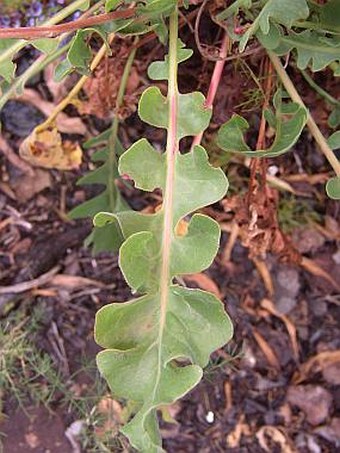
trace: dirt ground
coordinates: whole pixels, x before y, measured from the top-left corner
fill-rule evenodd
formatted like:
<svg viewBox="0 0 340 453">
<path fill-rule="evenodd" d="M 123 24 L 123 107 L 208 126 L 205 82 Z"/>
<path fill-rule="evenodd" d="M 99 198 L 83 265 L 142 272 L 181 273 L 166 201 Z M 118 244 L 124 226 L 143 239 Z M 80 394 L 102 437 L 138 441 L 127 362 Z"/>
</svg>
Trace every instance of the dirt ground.
<svg viewBox="0 0 340 453">
<path fill-rule="evenodd" d="M 219 222 L 223 231 L 220 252 L 209 272 L 186 278 L 186 285 L 209 290 L 219 295 L 234 323 L 235 334 L 231 343 L 214 354 L 199 386 L 163 414 L 162 431 L 165 449 L 170 453 L 337 452 L 340 447 L 340 304 L 339 289 L 340 255 L 339 204 L 326 198 L 323 187 L 329 169 L 308 133 L 304 132 L 301 139 L 290 153 L 267 163 L 293 190 L 294 194 L 275 191 L 279 209 L 279 223 L 296 254 L 294 259 L 269 251 L 264 259 L 249 257 L 249 249 L 239 237 L 231 241 L 237 218 L 237 209 L 231 209 L 231 201 L 223 201 L 207 210 Z M 1 337 L 0 346 L 13 352 L 4 354 L 0 386 L 0 429 L 2 448 L 5 453 L 62 453 L 130 451 L 126 440 L 116 433 L 130 410 L 126 402 L 113 399 L 96 372 L 94 358 L 99 349 L 92 339 L 95 312 L 107 302 L 128 300 L 130 292 L 119 270 L 116 256 L 104 252 L 94 256 L 82 243 L 91 230 L 91 220 L 71 221 L 66 216 L 70 209 L 99 192 L 100 188 L 76 186 L 76 180 L 94 166 L 89 159 L 92 150 L 84 153 L 84 161 L 79 170 L 67 172 L 32 167 L 18 159 L 18 148 L 24 137 L 41 122 L 67 90 L 72 80 L 57 88 L 51 80 L 51 72 L 47 71 L 32 81 L 18 100 L 9 102 L 1 114 L 3 130 L 0 140 L 1 181 L 0 186 L 0 263 L 1 287 L 14 286 L 14 290 L 0 292 Z M 240 159 L 233 157 L 226 162 L 212 143 L 215 129 L 235 112 L 245 115 L 256 129 L 262 101 L 248 101 L 256 88 L 245 64 L 231 62 L 226 65 L 219 88 L 212 124 L 205 137 L 205 144 L 214 163 L 223 165 L 231 182 L 231 189 L 227 199 L 240 203 L 235 194 L 246 192 L 250 171 Z M 69 139 L 80 143 L 111 125 L 103 104 L 101 119 L 93 115 L 101 101 L 97 100 L 81 115 L 71 106 L 61 121 Z M 120 136 L 125 147 L 145 134 L 151 141 L 162 143 L 163 135 L 141 123 L 135 112 L 137 95 L 147 83 L 145 79 L 136 85 L 137 94 L 126 99 L 128 117 L 121 127 Z M 192 76 L 196 74 L 197 88 L 206 93 L 213 65 L 195 52 L 194 58 L 180 69 L 181 91 L 192 90 Z M 316 119 L 326 132 L 329 108 L 292 69 L 295 81 Z M 145 194 L 121 185 L 124 196 L 135 209 L 154 209 L 159 202 L 158 194 Z M 151 58 L 162 55 L 162 47 L 148 43 L 137 54 L 134 70 L 140 77 Z M 331 73 L 315 77 L 325 88 L 334 89 Z M 257 54 L 246 61 L 256 74 L 263 56 Z M 185 28 L 182 39 L 193 45 L 193 36 Z M 20 59 L 25 66 L 33 56 L 27 51 Z M 212 41 L 214 29 L 202 38 Z M 37 284 L 24 286 L 35 278 Z"/>
</svg>

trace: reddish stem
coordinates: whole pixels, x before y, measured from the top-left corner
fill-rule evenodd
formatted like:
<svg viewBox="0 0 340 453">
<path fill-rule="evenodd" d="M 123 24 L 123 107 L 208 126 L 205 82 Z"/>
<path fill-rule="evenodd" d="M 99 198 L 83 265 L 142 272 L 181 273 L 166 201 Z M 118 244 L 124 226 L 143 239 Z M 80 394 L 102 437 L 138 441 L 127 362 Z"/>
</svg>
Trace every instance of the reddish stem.
<svg viewBox="0 0 340 453">
<path fill-rule="evenodd" d="M 66 32 L 71 32 L 79 29 L 101 24 L 117 19 L 126 19 L 135 16 L 136 12 L 136 8 L 131 8 L 126 10 L 116 11 L 110 13 L 102 14 L 88 18 L 75 20 L 71 22 L 49 26 L 26 27 L 12 28 L 6 28 L 0 29 L 0 39 L 6 39 L 10 38 L 32 40 L 30 39 L 45 38 L 52 38 L 57 36 Z"/>
<path fill-rule="evenodd" d="M 229 46 L 229 38 L 226 32 L 225 34 L 220 51 L 220 57 L 221 59 L 216 62 L 213 74 L 211 79 L 206 101 L 204 106 L 208 109 L 212 108 L 217 91 L 221 78 L 225 64 L 225 58 L 226 58 Z M 195 146 L 200 144 L 203 136 L 203 131 L 195 137 L 192 144 L 192 148 Z"/>
</svg>

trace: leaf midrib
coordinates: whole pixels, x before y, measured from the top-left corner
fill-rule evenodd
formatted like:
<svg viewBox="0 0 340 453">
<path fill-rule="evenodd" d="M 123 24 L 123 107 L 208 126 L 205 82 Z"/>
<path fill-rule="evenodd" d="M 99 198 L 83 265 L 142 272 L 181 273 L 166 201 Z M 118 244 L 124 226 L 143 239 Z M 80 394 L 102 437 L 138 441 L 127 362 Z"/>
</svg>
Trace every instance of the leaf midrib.
<svg viewBox="0 0 340 453">
<path fill-rule="evenodd" d="M 169 72 L 168 93 L 169 115 L 168 130 L 166 152 L 167 160 L 166 183 L 163 196 L 164 200 L 162 209 L 164 214 L 163 221 L 162 248 L 160 282 L 160 312 L 158 336 L 157 340 L 158 344 L 158 364 L 155 384 L 152 399 L 154 403 L 160 381 L 162 370 L 162 345 L 169 299 L 170 269 L 170 262 L 171 246 L 173 235 L 174 197 L 175 170 L 176 158 L 179 148 L 178 133 L 178 111 L 177 60 L 178 12 L 176 7 L 170 18 L 169 58 Z"/>
</svg>

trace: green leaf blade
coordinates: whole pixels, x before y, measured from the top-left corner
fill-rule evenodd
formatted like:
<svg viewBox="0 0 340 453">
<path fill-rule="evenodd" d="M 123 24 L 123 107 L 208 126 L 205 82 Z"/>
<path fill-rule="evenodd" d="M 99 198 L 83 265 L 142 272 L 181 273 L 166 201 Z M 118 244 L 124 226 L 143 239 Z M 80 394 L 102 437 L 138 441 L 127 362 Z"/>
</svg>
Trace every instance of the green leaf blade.
<svg viewBox="0 0 340 453">
<path fill-rule="evenodd" d="M 336 200 L 340 200 L 340 178 L 339 176 L 331 178 L 327 181 L 326 188 L 327 196 L 328 194 L 329 198 Z"/>
<path fill-rule="evenodd" d="M 249 127 L 248 121 L 238 115 L 234 115 L 231 119 L 221 126 L 217 136 L 217 145 L 225 151 L 230 152 L 241 153 L 248 157 L 275 157 L 283 154 L 289 151 L 294 145 L 298 139 L 307 121 L 307 112 L 303 107 L 296 103 L 292 102 L 281 105 L 281 102 L 277 101 L 275 119 L 276 127 L 275 125 L 276 133 L 273 142 L 268 149 L 258 150 L 251 150 L 246 143 L 244 136 Z M 274 96 L 274 104 L 278 97 Z"/>
</svg>

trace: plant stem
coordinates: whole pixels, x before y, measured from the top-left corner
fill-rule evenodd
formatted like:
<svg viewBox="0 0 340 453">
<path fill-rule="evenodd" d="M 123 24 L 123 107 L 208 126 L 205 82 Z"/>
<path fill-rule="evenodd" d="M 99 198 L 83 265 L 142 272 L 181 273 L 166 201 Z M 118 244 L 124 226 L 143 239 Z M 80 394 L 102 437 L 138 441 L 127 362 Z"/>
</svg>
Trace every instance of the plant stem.
<svg viewBox="0 0 340 453">
<path fill-rule="evenodd" d="M 310 76 L 305 70 L 300 70 L 300 71 L 302 75 L 311 87 L 321 96 L 328 102 L 333 105 L 340 105 L 340 102 L 319 86 Z"/>
<path fill-rule="evenodd" d="M 268 50 L 268 54 L 285 88 L 292 99 L 295 102 L 306 108 L 307 112 L 307 125 L 311 133 L 315 140 L 318 144 L 321 150 L 330 164 L 334 170 L 337 176 L 340 176 L 340 163 L 336 157 L 331 149 L 322 133 L 309 112 L 291 80 L 283 67 L 279 58 L 272 52 Z"/>
<path fill-rule="evenodd" d="M 114 189 L 114 166 L 117 160 L 116 152 L 115 152 L 118 133 L 119 121 L 118 111 L 122 105 L 127 84 L 130 73 L 131 68 L 133 63 L 137 48 L 136 43 L 137 45 L 138 37 L 134 43 L 125 65 L 120 84 L 116 102 L 115 113 L 114 118 L 112 123 L 111 132 L 108 143 L 109 147 L 109 156 L 108 160 L 109 166 L 109 182 L 108 180 L 109 198 L 110 210 L 114 213 L 116 206 L 116 198 L 115 196 L 116 192 Z"/>
<path fill-rule="evenodd" d="M 0 111 L 9 99 L 17 94 L 18 87 L 23 87 L 29 79 L 33 77 L 40 72 L 49 64 L 55 60 L 60 56 L 67 51 L 70 46 L 70 42 L 64 46 L 58 49 L 50 55 L 42 55 L 20 76 L 16 78 L 14 82 L 10 87 L 3 95 L 0 99 Z"/>
<path fill-rule="evenodd" d="M 160 314 L 159 341 L 161 341 L 163 334 L 166 317 L 170 279 L 170 260 L 171 244 L 173 236 L 173 216 L 175 165 L 179 148 L 178 131 L 178 97 L 177 74 L 178 65 L 177 56 L 178 18 L 178 8 L 176 7 L 170 17 L 169 60 L 169 76 L 168 91 L 169 113 L 169 121 L 166 150 L 167 158 L 167 167 L 166 184 L 163 203 L 164 217 L 163 224 L 161 272 L 160 277 Z"/>
<path fill-rule="evenodd" d="M 45 129 L 51 125 L 54 121 L 60 112 L 63 111 L 66 106 L 71 103 L 72 99 L 77 95 L 82 88 L 89 77 L 90 76 L 84 75 L 79 80 L 64 99 L 57 105 L 51 114 L 46 120 L 36 128 L 37 132 Z M 95 56 L 90 66 L 90 71 L 93 72 L 99 64 L 102 59 L 105 55 L 107 50 L 107 45 L 105 42 Z M 108 41 L 111 45 L 111 43 L 114 38 L 114 32 L 108 37 Z"/>
<path fill-rule="evenodd" d="M 81 8 L 81 7 L 85 0 L 76 0 L 64 8 L 42 24 L 42 25 L 46 26 L 50 26 L 59 23 L 77 10 Z M 10 58 L 17 52 L 27 44 L 23 39 L 18 41 L 14 42 L 14 44 L 4 52 L 0 56 L 0 66 L 5 61 Z M 8 38 L 8 35 L 5 34 L 5 36 L 0 36 L 2 38 Z M 2 29 L 5 30 L 7 29 Z"/>
<path fill-rule="evenodd" d="M 0 29 L 0 39 L 22 39 L 29 40 L 43 38 L 53 38 L 66 32 L 71 32 L 83 28 L 91 27 L 109 22 L 118 19 L 125 19 L 135 17 L 135 8 L 128 8 L 130 9 L 116 11 L 108 13 L 100 14 L 96 16 L 84 19 L 78 19 L 71 22 L 55 25 L 48 25 L 33 27 L 28 27 L 8 28 Z"/>
<path fill-rule="evenodd" d="M 16 94 L 17 89 L 24 86 L 29 79 L 41 71 L 49 64 L 55 60 L 65 52 L 67 51 L 71 44 L 71 41 L 63 46 L 57 49 L 49 55 L 41 55 L 25 72 L 15 79 L 13 83 L 5 93 L 1 96 L 0 101 L 0 111 L 5 104 L 12 96 Z M 104 4 L 104 0 L 100 0 L 100 1 L 87 10 L 85 13 L 81 15 L 82 19 L 87 17 L 96 11 Z M 59 43 L 69 35 L 69 33 L 65 33 L 59 37 Z"/>
<path fill-rule="evenodd" d="M 208 109 L 212 108 L 216 94 L 221 78 L 222 74 L 225 64 L 225 59 L 227 55 L 229 44 L 229 37 L 227 33 L 225 33 L 220 52 L 220 59 L 216 61 L 214 71 L 211 79 L 206 101 L 205 106 Z M 192 144 L 192 148 L 195 146 L 200 144 L 203 136 L 203 130 L 195 137 Z"/>
</svg>

